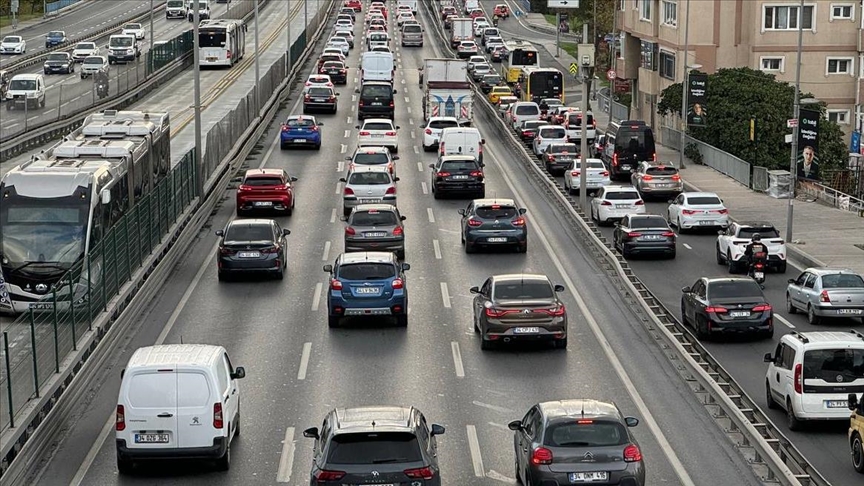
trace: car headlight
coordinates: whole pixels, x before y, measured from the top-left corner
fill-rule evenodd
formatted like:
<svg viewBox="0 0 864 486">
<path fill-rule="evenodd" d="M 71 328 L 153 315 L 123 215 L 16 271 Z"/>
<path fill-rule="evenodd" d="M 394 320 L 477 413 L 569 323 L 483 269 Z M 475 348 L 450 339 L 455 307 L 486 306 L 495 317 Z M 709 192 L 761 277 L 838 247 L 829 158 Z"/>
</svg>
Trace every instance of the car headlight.
<svg viewBox="0 0 864 486">
<path fill-rule="evenodd" d="M 134 50 L 130 48 L 131 49 L 127 49 L 126 52 L 127 54 L 131 54 L 134 53 Z"/>
</svg>

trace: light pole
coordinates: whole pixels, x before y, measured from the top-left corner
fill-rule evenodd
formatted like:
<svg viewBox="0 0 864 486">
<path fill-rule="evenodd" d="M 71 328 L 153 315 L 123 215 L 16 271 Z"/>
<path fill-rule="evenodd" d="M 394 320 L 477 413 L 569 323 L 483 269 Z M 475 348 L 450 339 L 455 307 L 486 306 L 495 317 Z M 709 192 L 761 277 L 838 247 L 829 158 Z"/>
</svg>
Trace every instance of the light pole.
<svg viewBox="0 0 864 486">
<path fill-rule="evenodd" d="M 202 143 L 201 100 L 200 71 L 199 26 L 200 18 L 200 5 L 197 0 L 193 0 L 193 33 L 194 93 L 194 118 L 195 152 L 194 158 L 195 166 L 195 178 L 197 194 L 199 198 L 199 204 L 203 201 L 205 176 L 203 164 Z"/>
<path fill-rule="evenodd" d="M 793 231 L 793 202 L 795 197 L 795 193 L 797 178 L 797 172 L 796 168 L 798 147 L 799 128 L 799 124 L 795 123 L 792 136 L 790 158 L 790 176 L 791 186 L 788 201 L 787 209 L 786 242 L 791 243 Z M 799 17 L 798 26 L 798 34 L 797 55 L 795 85 L 793 112 L 793 118 L 797 123 L 800 115 L 800 87 L 801 65 L 803 38 L 803 32 L 802 23 Z M 804 0 L 800 0 L 799 13 L 803 18 Z"/>
<path fill-rule="evenodd" d="M 149 49 L 151 52 L 153 48 L 154 36 L 154 10 L 153 12 L 154 6 L 154 0 L 150 0 L 150 5 L 149 28 L 150 31 L 149 36 Z"/>
<path fill-rule="evenodd" d="M 685 17 L 684 38 L 683 65 L 684 69 L 682 85 L 681 124 L 679 155 L 679 169 L 687 168 L 684 161 L 684 152 L 686 140 L 687 122 L 687 107 L 689 76 L 689 26 L 690 0 L 687 0 L 685 7 L 686 11 Z"/>
<path fill-rule="evenodd" d="M 259 58 L 261 53 L 259 41 L 259 0 L 254 0 L 254 12 L 255 34 L 255 41 L 256 49 L 254 61 L 255 71 L 255 95 L 256 111 L 260 110 L 261 106 L 260 101 L 260 95 L 259 82 L 260 78 L 259 63 Z"/>
</svg>

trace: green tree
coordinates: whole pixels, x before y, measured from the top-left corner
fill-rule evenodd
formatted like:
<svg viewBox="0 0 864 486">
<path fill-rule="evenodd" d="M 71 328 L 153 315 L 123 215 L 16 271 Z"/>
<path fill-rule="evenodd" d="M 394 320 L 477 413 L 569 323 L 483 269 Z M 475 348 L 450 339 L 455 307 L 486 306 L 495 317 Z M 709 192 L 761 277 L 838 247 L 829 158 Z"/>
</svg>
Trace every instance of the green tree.
<svg viewBox="0 0 864 486">
<path fill-rule="evenodd" d="M 758 70 L 742 67 L 741 68 L 721 69 L 708 77 L 706 101 L 709 122 L 707 127 L 690 127 L 689 132 L 693 137 L 743 159 L 771 169 L 785 169 L 789 168 L 790 148 L 785 142 L 785 135 L 791 132 L 786 126 L 786 120 L 792 118 L 794 98 L 794 86 L 776 80 L 774 76 Z M 845 167 L 848 151 L 840 127 L 825 118 L 825 107 L 823 103 L 820 107 L 823 114 L 819 127 L 819 152 L 820 166 L 824 169 L 834 169 Z M 663 90 L 658 108 L 659 115 L 675 114 L 681 116 L 682 83 L 676 83 Z M 749 140 L 750 118 L 756 121 L 756 144 Z M 801 93 L 801 99 L 812 97 L 810 93 Z"/>
</svg>

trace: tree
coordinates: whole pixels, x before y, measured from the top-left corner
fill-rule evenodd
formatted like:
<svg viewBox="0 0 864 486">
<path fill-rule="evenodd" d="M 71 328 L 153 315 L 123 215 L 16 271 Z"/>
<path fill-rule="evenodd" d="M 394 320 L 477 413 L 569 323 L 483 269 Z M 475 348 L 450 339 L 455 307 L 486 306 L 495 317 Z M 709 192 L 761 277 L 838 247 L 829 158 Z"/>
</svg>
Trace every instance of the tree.
<svg viewBox="0 0 864 486">
<path fill-rule="evenodd" d="M 709 115 L 708 127 L 689 127 L 690 136 L 757 165 L 773 169 L 789 169 L 790 147 L 785 142 L 785 135 L 792 131 L 786 127 L 786 120 L 793 118 L 794 86 L 784 82 L 777 81 L 773 75 L 745 67 L 720 70 L 708 76 L 706 103 Z M 825 104 L 819 106 L 823 114 L 819 127 L 819 154 L 820 166 L 824 169 L 834 169 L 845 167 L 848 153 L 841 129 L 825 117 Z M 682 83 L 676 83 L 663 90 L 658 108 L 659 115 L 675 114 L 681 116 Z M 756 144 L 749 140 L 750 118 L 756 119 Z M 801 99 L 812 97 L 810 93 L 801 93 Z"/>
</svg>

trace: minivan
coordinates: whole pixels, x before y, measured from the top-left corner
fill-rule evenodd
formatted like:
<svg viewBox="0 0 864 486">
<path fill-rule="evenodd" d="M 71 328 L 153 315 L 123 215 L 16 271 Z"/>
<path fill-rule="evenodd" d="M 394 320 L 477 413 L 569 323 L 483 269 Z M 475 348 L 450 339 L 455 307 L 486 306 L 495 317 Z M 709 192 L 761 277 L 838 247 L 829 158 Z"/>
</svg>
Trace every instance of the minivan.
<svg viewBox="0 0 864 486">
<path fill-rule="evenodd" d="M 652 129 L 642 121 L 627 120 L 619 122 L 611 122 L 606 131 L 606 142 L 603 148 L 602 158 L 609 168 L 611 179 L 628 179 L 641 161 L 656 161 L 656 148 Z"/>
<path fill-rule="evenodd" d="M 423 30 L 421 26 L 417 24 L 407 24 L 402 27 L 401 34 L 401 44 L 403 47 L 410 46 L 416 46 L 423 47 Z"/>
<path fill-rule="evenodd" d="M 159 459 L 196 459 L 215 460 L 219 470 L 229 470 L 231 441 L 240 432 L 240 392 L 237 381 L 245 377 L 245 368 L 233 366 L 224 347 L 200 344 L 172 344 L 143 347 L 136 350 L 121 373 L 121 382 L 116 409 L 115 428 L 116 456 L 119 474 L 131 474 L 137 461 Z"/>
<path fill-rule="evenodd" d="M 444 128 L 441 132 L 439 143 L 439 157 L 450 155 L 472 155 L 479 163 L 483 163 L 483 146 L 485 142 L 477 128 L 461 127 L 456 128 L 451 127 L 449 128 Z"/>
<path fill-rule="evenodd" d="M 358 120 L 362 120 L 368 117 L 385 118 L 394 119 L 394 96 L 397 92 L 388 81 L 368 81 L 357 91 L 360 95 L 358 101 Z"/>
<path fill-rule="evenodd" d="M 511 118 L 510 123 L 514 130 L 520 126 L 523 121 L 532 120 L 540 120 L 541 114 L 538 103 L 532 102 L 517 102 L 509 107 Z"/>
</svg>

